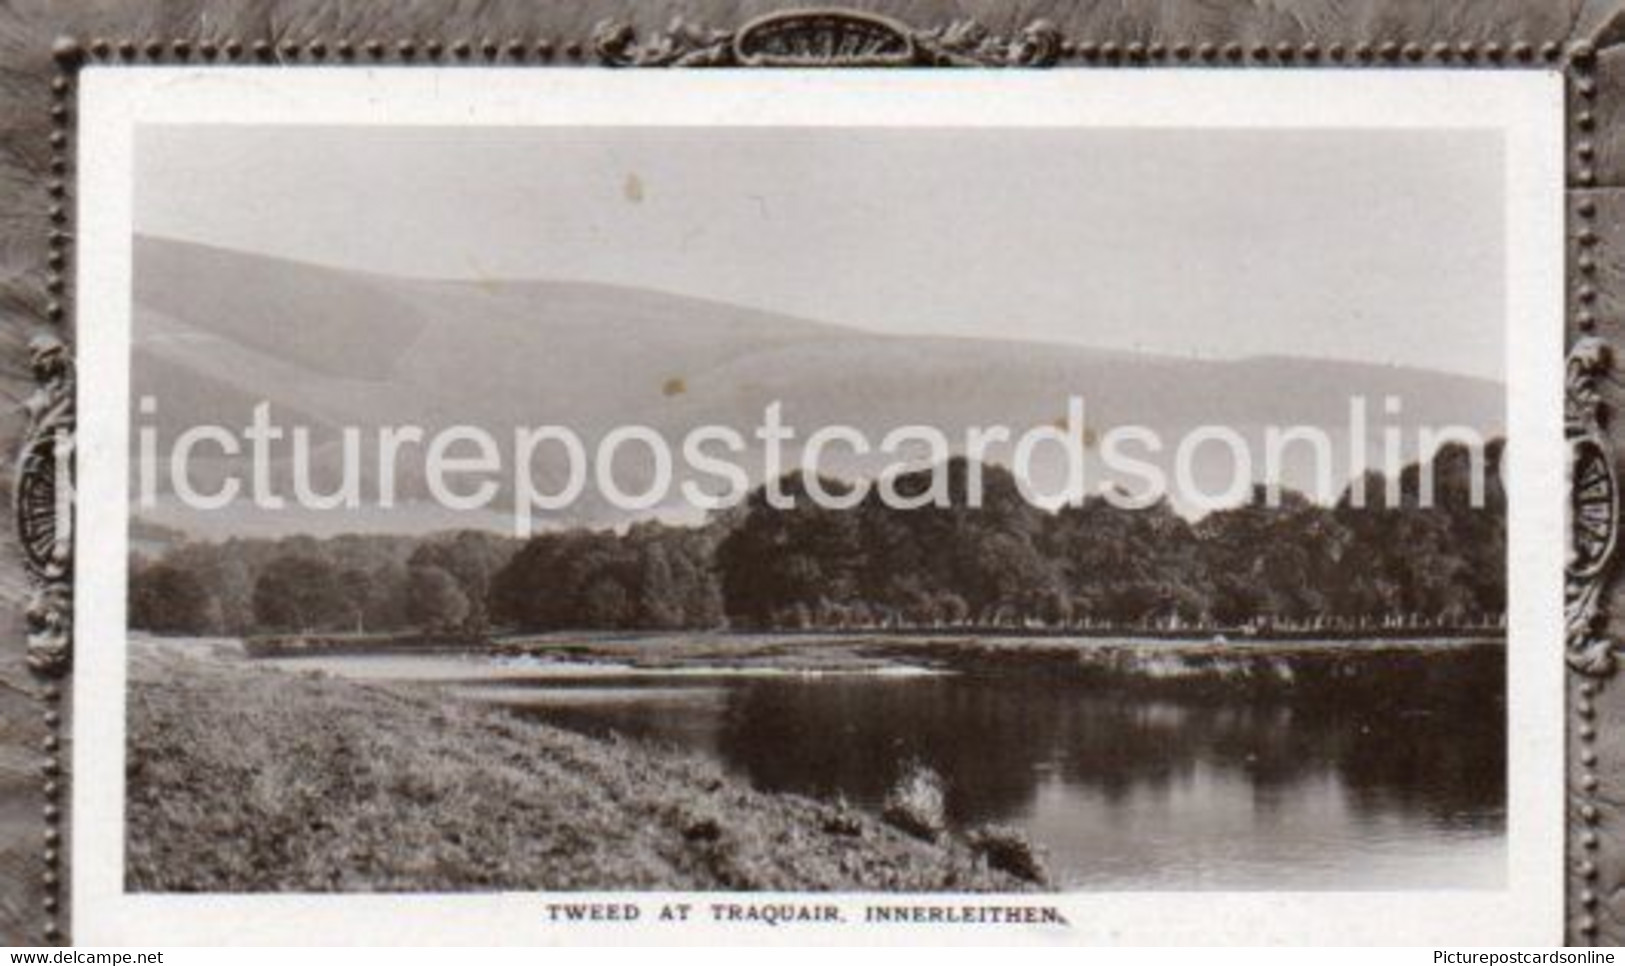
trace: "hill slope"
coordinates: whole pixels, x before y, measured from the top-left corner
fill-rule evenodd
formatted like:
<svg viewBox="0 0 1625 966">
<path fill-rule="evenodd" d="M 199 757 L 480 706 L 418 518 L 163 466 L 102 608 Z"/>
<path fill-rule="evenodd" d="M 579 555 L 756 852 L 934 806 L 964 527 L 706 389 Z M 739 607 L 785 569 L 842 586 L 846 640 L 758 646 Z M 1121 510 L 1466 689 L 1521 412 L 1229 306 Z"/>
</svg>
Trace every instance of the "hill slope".
<svg viewBox="0 0 1625 966">
<path fill-rule="evenodd" d="M 1384 424 L 1382 397 L 1399 397 L 1404 410 L 1390 425 L 1464 425 L 1493 436 L 1504 426 L 1504 393 L 1496 383 L 1414 369 L 1285 357 L 1195 360 L 1057 344 L 878 334 L 683 296 L 578 282 L 411 280 L 344 271 L 142 236 L 136 240 L 135 391 L 158 399 L 157 424 L 166 435 L 202 422 L 242 426 L 257 401 L 268 401 L 281 425 L 304 425 L 327 450 L 316 462 L 330 476 L 339 464 L 333 445 L 339 426 L 357 426 L 365 438 L 383 425 L 419 424 L 429 432 L 460 423 L 482 427 L 506 441 L 519 426 L 564 424 L 591 441 L 613 425 L 640 424 L 656 428 L 678 449 L 682 435 L 702 423 L 732 426 L 749 438 L 768 404 L 778 402 L 800 438 L 824 424 L 850 424 L 877 442 L 894 426 L 927 423 L 959 441 L 968 426 L 1004 424 L 1017 433 L 1063 416 L 1069 395 L 1084 397 L 1091 434 L 1132 423 L 1160 434 L 1170 448 L 1152 460 L 1171 469 L 1173 441 L 1195 426 L 1220 423 L 1256 440 L 1266 425 L 1325 427 L 1343 461 L 1351 396 L 1367 398 L 1372 441 Z M 1196 462 L 1197 479 L 1222 484 L 1231 464 L 1222 447 L 1206 446 Z M 557 522 L 610 521 L 618 515 L 589 496 Z M 538 459 L 533 472 L 544 488 L 556 487 L 566 474 L 557 451 Z M 616 464 L 624 489 L 636 489 L 650 469 L 632 455 Z M 1302 488 L 1312 481 L 1307 450 L 1286 465 L 1285 483 Z M 837 472 L 871 471 L 876 462 L 838 457 L 826 465 Z M 1060 473 L 1059 460 L 1047 457 L 1033 472 L 1041 482 Z M 760 455 L 753 447 L 740 462 L 759 468 Z M 1008 459 L 1009 448 L 993 448 L 991 459 Z"/>
</svg>

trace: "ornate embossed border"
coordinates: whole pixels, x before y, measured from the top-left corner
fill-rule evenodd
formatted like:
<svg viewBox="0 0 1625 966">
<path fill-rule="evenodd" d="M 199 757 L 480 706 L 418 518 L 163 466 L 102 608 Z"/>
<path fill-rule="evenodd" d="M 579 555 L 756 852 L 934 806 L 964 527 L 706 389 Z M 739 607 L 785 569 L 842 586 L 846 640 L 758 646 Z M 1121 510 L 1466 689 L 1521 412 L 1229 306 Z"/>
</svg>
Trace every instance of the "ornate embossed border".
<svg viewBox="0 0 1625 966">
<path fill-rule="evenodd" d="M 1354 42 L 1316 41 L 1304 30 L 1274 31 L 1297 39 L 1247 42 L 1190 36 L 1170 42 L 1127 28 L 1078 37 L 1041 18 L 1001 34 L 964 18 L 917 26 L 877 13 L 831 7 L 779 10 L 739 23 L 707 26 L 676 20 L 661 32 L 640 32 L 629 19 L 606 19 L 587 31 L 554 37 L 522 32 L 489 36 L 356 35 L 340 26 L 325 34 L 269 23 L 250 40 L 229 36 L 62 38 L 52 48 L 46 267 L 42 327 L 28 347 L 35 388 L 23 406 L 26 425 L 16 460 L 13 496 L 17 534 L 31 588 L 26 614 L 28 659 L 44 707 L 42 937 L 51 942 L 67 941 L 64 793 L 69 774 L 64 686 L 72 659 L 72 544 L 75 383 L 71 342 L 72 308 L 74 113 L 78 70 L 86 65 L 426 65 L 658 67 L 1012 68 L 1309 67 L 1555 69 L 1567 74 L 1570 99 L 1570 187 L 1585 190 L 1597 184 L 1597 53 L 1591 43 L 1562 37 L 1404 36 Z M 1621 645 L 1607 634 L 1607 602 L 1616 551 L 1620 508 L 1618 458 L 1610 444 L 1603 388 L 1613 368 L 1613 349 L 1598 330 L 1598 206 L 1583 196 L 1571 209 L 1571 323 L 1576 334 L 1569 357 L 1565 413 L 1571 465 L 1572 541 L 1566 572 L 1566 657 L 1572 672 L 1571 835 L 1570 941 L 1581 943 L 1625 943 L 1625 909 L 1604 917 L 1605 906 L 1625 901 L 1596 887 L 1602 848 L 1595 698 L 1617 665 Z"/>
</svg>

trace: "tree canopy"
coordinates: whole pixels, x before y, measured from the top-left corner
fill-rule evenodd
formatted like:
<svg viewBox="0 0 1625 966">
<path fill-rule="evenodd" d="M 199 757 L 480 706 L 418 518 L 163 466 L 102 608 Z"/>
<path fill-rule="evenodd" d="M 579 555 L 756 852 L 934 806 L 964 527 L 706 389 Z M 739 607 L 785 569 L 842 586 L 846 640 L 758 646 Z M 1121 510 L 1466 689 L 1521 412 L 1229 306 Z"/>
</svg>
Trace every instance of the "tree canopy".
<svg viewBox="0 0 1625 966">
<path fill-rule="evenodd" d="M 946 464 L 947 506 L 888 507 L 873 488 L 857 506 L 833 510 L 807 498 L 808 481 L 793 473 L 778 482 L 794 506 L 777 508 L 760 487 L 740 506 L 694 528 L 641 522 L 620 533 L 586 529 L 540 534 L 523 541 L 468 530 L 425 538 L 351 536 L 178 545 L 158 561 L 137 559 L 131 569 L 131 626 L 161 633 L 345 630 L 486 633 L 494 627 L 528 630 L 867 627 L 1010 627 L 1049 628 L 1478 626 L 1499 623 L 1506 608 L 1506 513 L 1498 470 L 1504 447 L 1498 441 L 1477 456 L 1462 446 L 1444 446 L 1429 463 L 1409 466 L 1392 482 L 1372 473 L 1329 507 L 1260 486 L 1240 505 L 1188 520 L 1165 502 L 1130 510 L 1099 496 L 1051 513 L 1026 501 L 1007 470 L 981 466 L 981 504 L 969 506 L 970 465 L 960 457 Z M 925 494 L 934 483 L 930 469 L 897 478 L 898 494 Z M 821 479 L 824 492 L 844 492 L 841 481 Z M 1472 502 L 1475 477 L 1483 479 L 1482 501 Z"/>
</svg>

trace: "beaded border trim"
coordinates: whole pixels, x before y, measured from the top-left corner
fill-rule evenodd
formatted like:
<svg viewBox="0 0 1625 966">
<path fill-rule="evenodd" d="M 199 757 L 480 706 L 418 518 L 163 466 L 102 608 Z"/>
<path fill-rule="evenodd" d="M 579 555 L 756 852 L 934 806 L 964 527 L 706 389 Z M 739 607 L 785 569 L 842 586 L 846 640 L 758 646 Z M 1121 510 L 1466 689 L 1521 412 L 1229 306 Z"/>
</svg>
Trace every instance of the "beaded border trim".
<svg viewBox="0 0 1625 966">
<path fill-rule="evenodd" d="M 1571 870 L 1579 885 L 1569 890 L 1572 938 L 1591 945 L 1599 938 L 1599 836 L 1601 778 L 1597 748 L 1596 695 L 1615 667 L 1618 644 L 1600 632 L 1607 614 L 1599 600 L 1609 573 L 1601 566 L 1586 586 L 1590 589 L 1580 615 L 1574 610 L 1572 594 L 1568 596 L 1570 628 L 1583 618 L 1582 638 L 1595 658 L 1589 665 L 1578 663 L 1572 636 L 1568 655 L 1579 679 L 1570 698 L 1572 736 L 1579 774 L 1569 773 Z M 1577 387 L 1583 394 L 1584 417 L 1600 429 L 1608 414 L 1593 385 L 1612 369 L 1612 348 L 1597 336 L 1598 210 L 1597 199 L 1582 196 L 1572 205 L 1569 228 L 1572 268 L 1570 313 L 1577 336 L 1569 358 L 1570 402 Z M 1571 182 L 1578 189 L 1595 188 L 1597 86 L 1594 54 L 1587 49 L 1584 56 L 1570 59 L 1569 86 L 1571 101 L 1569 110 Z M 1605 468 L 1611 475 L 1617 462 L 1613 453 L 1604 447 Z M 1571 491 L 1571 501 L 1579 502 L 1579 489 Z M 1617 517 L 1610 522 L 1617 533 Z"/>
</svg>

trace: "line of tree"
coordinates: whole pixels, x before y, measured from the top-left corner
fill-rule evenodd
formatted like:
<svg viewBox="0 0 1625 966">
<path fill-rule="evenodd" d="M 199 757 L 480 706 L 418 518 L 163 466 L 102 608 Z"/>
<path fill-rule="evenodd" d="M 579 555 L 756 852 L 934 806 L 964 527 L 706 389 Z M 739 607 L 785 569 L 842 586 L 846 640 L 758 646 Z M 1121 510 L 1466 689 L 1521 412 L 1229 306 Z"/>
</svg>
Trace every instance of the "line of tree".
<svg viewBox="0 0 1625 966">
<path fill-rule="evenodd" d="M 799 497 L 793 510 L 773 509 L 760 489 L 718 546 L 717 561 L 728 617 L 736 624 L 760 627 L 1018 625 L 1061 627 L 1252 626 L 1461 626 L 1499 623 L 1505 611 L 1506 527 L 1499 468 L 1504 447 L 1497 441 L 1482 453 L 1482 500 L 1473 505 L 1474 455 L 1464 446 L 1441 447 L 1428 469 L 1416 464 L 1401 472 L 1392 506 L 1381 474 L 1367 474 L 1360 501 L 1353 486 L 1330 508 L 1287 490 L 1274 499 L 1260 486 L 1248 503 L 1189 521 L 1165 502 L 1127 510 L 1100 496 L 1050 513 L 1023 498 L 1013 477 L 997 467 L 983 467 L 981 507 L 965 507 L 969 465 L 959 459 L 948 465 L 949 506 L 898 511 L 872 494 L 852 510 L 829 510 Z M 896 489 L 907 496 L 927 494 L 932 478 L 923 472 L 901 478 Z M 782 490 L 801 497 L 805 482 L 790 477 Z M 1433 497 L 1422 498 L 1431 471 Z M 825 491 L 839 490 L 839 482 L 824 480 Z"/>
<path fill-rule="evenodd" d="M 1126 510 L 1099 496 L 1051 513 L 1030 503 L 1002 467 L 981 466 L 981 505 L 966 505 L 970 465 L 961 458 L 946 464 L 947 506 L 888 508 L 874 492 L 850 510 L 819 507 L 795 473 L 779 482 L 795 506 L 776 509 L 760 487 L 741 505 L 696 528 L 642 522 L 620 533 L 580 529 L 518 540 L 472 531 L 421 538 L 356 536 L 179 544 L 157 559 L 138 557 L 131 566 L 130 625 L 158 633 L 397 632 L 407 629 L 484 636 L 494 627 L 520 630 L 1030 626 L 1055 628 L 1476 626 L 1499 623 L 1506 607 L 1506 516 L 1499 471 L 1503 448 L 1497 441 L 1476 458 L 1465 446 L 1443 447 L 1428 465 L 1403 470 L 1391 503 L 1387 479 L 1368 473 L 1361 502 L 1353 488 L 1327 507 L 1288 490 L 1274 499 L 1260 486 L 1248 503 L 1190 521 L 1164 502 Z M 898 493 L 924 496 L 934 482 L 930 470 L 899 477 Z M 1472 503 L 1473 479 L 1482 467 L 1482 501 Z M 821 480 L 824 492 L 841 492 L 840 481 Z M 1421 499 L 1431 472 L 1433 500 Z"/>
<path fill-rule="evenodd" d="M 410 629 L 481 634 L 489 627 L 488 603 L 492 578 L 519 548 L 522 542 L 478 530 L 423 537 L 347 535 L 324 540 L 302 535 L 274 540 L 236 538 L 220 542 L 178 542 L 157 555 L 137 553 L 132 557 L 129 588 L 129 622 L 133 628 L 168 634 L 246 634 L 314 631 L 395 632 Z"/>
<path fill-rule="evenodd" d="M 656 523 L 639 523 L 623 534 L 583 530 L 537 536 L 528 541 L 493 580 L 491 608 L 503 623 L 526 629 L 602 628 L 615 629 L 652 629 L 714 628 L 725 625 L 724 600 L 715 565 L 718 527 L 678 528 Z"/>
</svg>

